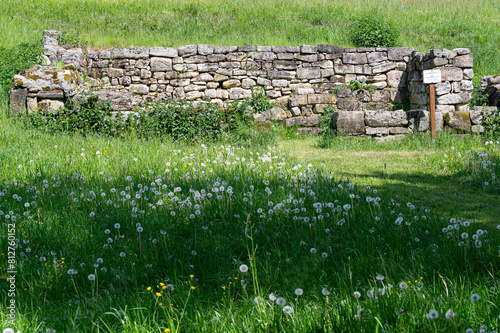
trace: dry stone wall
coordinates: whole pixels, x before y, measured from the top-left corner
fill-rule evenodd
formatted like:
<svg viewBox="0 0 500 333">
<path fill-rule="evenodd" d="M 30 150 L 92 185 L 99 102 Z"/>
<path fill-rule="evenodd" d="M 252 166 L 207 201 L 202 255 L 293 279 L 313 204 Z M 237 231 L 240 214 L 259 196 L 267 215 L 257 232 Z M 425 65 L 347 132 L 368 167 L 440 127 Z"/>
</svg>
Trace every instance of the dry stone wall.
<svg viewBox="0 0 500 333">
<path fill-rule="evenodd" d="M 461 111 L 467 111 L 467 103 L 471 96 L 473 71 L 473 59 L 469 49 L 433 50 L 424 54 L 407 47 L 389 48 L 345 48 L 323 44 L 295 46 L 235 46 L 187 45 L 178 47 L 118 48 L 86 51 L 58 45 L 58 31 L 44 31 L 45 64 L 15 77 L 11 95 L 12 109 L 18 112 L 33 111 L 39 107 L 52 110 L 62 107 L 65 101 L 73 98 L 81 92 L 90 89 L 102 99 L 110 101 L 113 109 L 120 112 L 131 111 L 142 102 L 167 101 L 173 99 L 186 99 L 196 102 L 205 100 L 225 106 L 234 101 L 251 97 L 253 92 L 263 91 L 277 107 L 254 117 L 256 121 L 281 120 L 288 126 L 298 125 L 311 133 L 317 133 L 316 127 L 327 105 L 333 104 L 338 111 L 339 127 L 349 134 L 378 136 L 407 134 L 415 129 L 424 130 L 428 128 L 428 86 L 422 83 L 422 69 L 441 68 L 444 81 L 436 86 L 436 101 L 438 113 L 438 128 L 451 124 L 453 120 L 446 121 L 446 114 Z M 409 102 L 417 111 L 409 113 L 395 107 Z M 344 128 L 348 119 L 355 122 Z"/>
</svg>

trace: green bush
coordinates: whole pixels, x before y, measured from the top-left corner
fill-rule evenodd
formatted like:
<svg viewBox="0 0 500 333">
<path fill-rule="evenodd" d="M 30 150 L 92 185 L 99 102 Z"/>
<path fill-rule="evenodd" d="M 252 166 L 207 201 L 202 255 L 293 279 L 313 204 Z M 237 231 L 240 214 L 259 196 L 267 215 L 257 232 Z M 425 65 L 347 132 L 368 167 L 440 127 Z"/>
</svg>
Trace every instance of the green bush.
<svg viewBox="0 0 500 333">
<path fill-rule="evenodd" d="M 493 112 L 492 113 L 483 115 L 484 136 L 489 139 L 489 138 L 497 140 L 500 139 L 500 111 L 497 110 Z"/>
<path fill-rule="evenodd" d="M 475 106 L 488 106 L 489 104 L 489 94 L 487 90 L 488 89 L 482 89 L 480 79 L 479 78 L 473 80 L 473 88 L 471 100 L 469 102 L 470 107 L 472 108 Z"/>
<path fill-rule="evenodd" d="M 395 46 L 399 37 L 398 31 L 390 24 L 382 20 L 374 18 L 370 16 L 366 16 L 366 17 L 355 20 L 351 26 L 350 33 L 350 38 L 353 44 L 357 47 L 390 47 Z"/>
<path fill-rule="evenodd" d="M 24 43 L 12 48 L 6 48 L 0 47 L 0 94 L 2 98 L 7 96 L 12 83 L 14 74 L 22 70 L 30 68 L 33 64 L 37 64 L 41 62 L 41 57 L 43 53 L 43 50 L 41 42 L 33 42 L 29 43 Z"/>
</svg>

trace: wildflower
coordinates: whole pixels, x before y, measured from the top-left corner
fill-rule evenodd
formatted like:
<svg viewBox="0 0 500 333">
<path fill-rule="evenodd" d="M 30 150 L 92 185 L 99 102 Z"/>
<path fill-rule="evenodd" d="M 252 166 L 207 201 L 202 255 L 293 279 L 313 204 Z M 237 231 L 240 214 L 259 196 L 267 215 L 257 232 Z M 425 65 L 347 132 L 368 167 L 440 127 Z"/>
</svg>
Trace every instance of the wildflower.
<svg viewBox="0 0 500 333">
<path fill-rule="evenodd" d="M 125 257 L 126 255 L 126 253 L 125 252 L 121 252 L 119 255 L 121 256 L 119 257 Z"/>
<path fill-rule="evenodd" d="M 328 256 L 329 255 L 325 252 L 323 252 L 322 255 L 323 258 L 327 258 Z"/>
<path fill-rule="evenodd" d="M 328 296 L 330 293 L 330 291 L 328 289 L 324 288 L 322 289 L 322 293 L 324 296 Z"/>
<path fill-rule="evenodd" d="M 281 297 L 278 297 L 276 300 L 276 304 L 280 306 L 284 306 L 286 303 L 286 302 L 285 298 Z"/>
<path fill-rule="evenodd" d="M 432 310 L 429 311 L 428 318 L 432 320 L 434 320 L 438 318 L 439 314 L 437 311 L 432 309 Z"/>
<path fill-rule="evenodd" d="M 161 297 L 163 295 L 161 293 L 157 292 L 155 294 L 157 297 Z"/>
<path fill-rule="evenodd" d="M 470 328 L 465 331 L 467 333 L 474 333 L 474 330 Z"/>
<path fill-rule="evenodd" d="M 166 289 L 169 291 L 174 291 L 174 286 L 171 284 L 167 284 Z"/>
<path fill-rule="evenodd" d="M 376 279 L 376 280 L 381 281 L 382 281 L 386 278 L 382 275 L 380 274 L 377 274 Z"/>
<path fill-rule="evenodd" d="M 356 290 L 353 294 L 354 298 L 358 299 L 359 298 L 361 297 L 361 293 L 357 291 Z"/>
<path fill-rule="evenodd" d="M 287 306 L 283 307 L 283 312 L 286 314 L 292 314 L 293 312 L 293 308 L 290 306 Z"/>
<path fill-rule="evenodd" d="M 246 273 L 248 270 L 249 269 L 247 265 L 243 264 L 239 266 L 239 268 L 242 273 Z"/>
<path fill-rule="evenodd" d="M 97 264 L 102 264 L 103 263 L 103 259 L 101 258 L 99 258 L 96 260 Z"/>
<path fill-rule="evenodd" d="M 276 301 L 276 296 L 272 293 L 270 295 L 269 293 L 269 297 L 268 295 L 270 301 Z"/>
<path fill-rule="evenodd" d="M 310 251 L 311 254 L 314 254 L 318 251 L 314 248 L 311 248 Z"/>
<path fill-rule="evenodd" d="M 114 227 L 117 229 L 121 228 L 120 227 L 120 225 L 121 224 L 118 223 L 114 224 Z"/>
<path fill-rule="evenodd" d="M 452 318 L 456 315 L 455 314 L 452 309 L 449 309 L 446 313 L 445 315 L 446 319 L 454 319 Z"/>
<path fill-rule="evenodd" d="M 143 230 L 143 228 L 142 227 L 138 227 L 137 230 L 137 232 L 141 233 Z"/>
<path fill-rule="evenodd" d="M 373 290 L 369 290 L 367 291 L 367 295 L 369 298 L 373 298 L 374 296 L 374 291 Z"/>
<path fill-rule="evenodd" d="M 479 301 L 480 297 L 477 293 L 473 293 L 475 294 L 472 294 L 470 298 L 472 302 L 476 302 Z"/>
<path fill-rule="evenodd" d="M 407 289 L 408 287 L 408 286 L 405 282 L 401 282 L 399 285 L 400 289 Z"/>
<path fill-rule="evenodd" d="M 94 281 L 95 279 L 95 275 L 94 274 L 90 274 L 88 277 L 88 278 L 90 281 Z"/>
<path fill-rule="evenodd" d="M 301 288 L 297 288 L 295 291 L 295 293 L 297 296 L 301 296 L 303 294 L 303 290 Z"/>
</svg>

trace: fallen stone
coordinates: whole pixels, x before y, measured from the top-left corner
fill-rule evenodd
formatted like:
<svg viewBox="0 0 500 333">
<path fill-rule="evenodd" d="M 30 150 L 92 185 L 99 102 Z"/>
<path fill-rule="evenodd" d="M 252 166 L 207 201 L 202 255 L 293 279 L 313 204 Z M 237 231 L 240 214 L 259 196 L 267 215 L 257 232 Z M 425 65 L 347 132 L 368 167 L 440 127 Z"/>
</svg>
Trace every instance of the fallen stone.
<svg viewBox="0 0 500 333">
<path fill-rule="evenodd" d="M 365 111 L 365 122 L 367 126 L 376 127 L 402 126 L 406 126 L 408 124 L 407 115 L 405 111 L 401 110 L 395 111 Z"/>
<path fill-rule="evenodd" d="M 365 133 L 365 128 L 364 111 L 334 111 L 332 118 L 332 126 L 337 132 L 337 133 L 349 135 L 360 135 Z"/>
<path fill-rule="evenodd" d="M 456 112 L 450 112 L 444 115 L 445 124 L 452 129 L 456 131 L 469 131 L 471 128 L 471 120 L 468 112 L 458 111 L 454 111 Z"/>
<path fill-rule="evenodd" d="M 28 89 L 24 88 L 25 89 L 11 89 L 10 92 L 10 114 L 21 114 L 26 112 L 27 103 Z"/>
</svg>

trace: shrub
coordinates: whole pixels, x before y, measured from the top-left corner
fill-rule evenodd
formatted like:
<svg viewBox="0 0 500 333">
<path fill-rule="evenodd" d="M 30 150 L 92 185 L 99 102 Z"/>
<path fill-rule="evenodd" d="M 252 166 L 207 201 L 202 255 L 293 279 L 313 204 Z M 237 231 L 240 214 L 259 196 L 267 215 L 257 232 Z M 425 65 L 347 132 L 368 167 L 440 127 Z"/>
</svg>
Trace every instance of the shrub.
<svg viewBox="0 0 500 333">
<path fill-rule="evenodd" d="M 484 136 L 487 138 L 498 140 L 500 139 L 500 111 L 496 110 L 491 113 L 483 115 Z"/>
<path fill-rule="evenodd" d="M 353 22 L 350 31 L 350 38 L 353 44 L 357 47 L 391 47 L 396 45 L 399 35 L 398 31 L 393 26 L 382 20 L 374 18 L 370 16 L 366 16 Z"/>
<path fill-rule="evenodd" d="M 335 106 L 333 104 L 329 104 L 324 110 L 323 116 L 317 126 L 323 130 L 320 133 L 320 140 L 317 145 L 322 148 L 326 148 L 329 147 L 331 141 L 334 140 L 337 134 L 335 129 L 333 127 L 332 119 L 333 115 L 336 110 Z"/>
<path fill-rule="evenodd" d="M 469 102 L 469 106 L 472 108 L 475 106 L 488 106 L 489 104 L 489 94 L 487 90 L 488 89 L 482 89 L 480 80 L 474 80 L 473 84 L 474 84 L 473 90 L 472 92 L 472 96 Z"/>
</svg>

